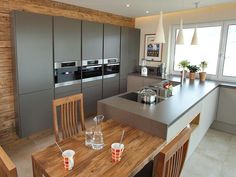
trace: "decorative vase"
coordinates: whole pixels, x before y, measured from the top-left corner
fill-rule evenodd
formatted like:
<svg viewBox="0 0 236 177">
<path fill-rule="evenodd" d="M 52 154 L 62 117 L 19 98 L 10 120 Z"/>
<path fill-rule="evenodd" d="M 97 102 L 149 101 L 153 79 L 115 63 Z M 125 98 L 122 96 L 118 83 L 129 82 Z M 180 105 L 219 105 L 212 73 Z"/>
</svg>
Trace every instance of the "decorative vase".
<svg viewBox="0 0 236 177">
<path fill-rule="evenodd" d="M 195 80 L 195 73 L 191 72 L 189 74 L 189 79 L 191 80 Z"/>
<path fill-rule="evenodd" d="M 183 78 L 186 79 L 187 70 L 184 70 L 184 74 Z M 183 71 L 180 71 L 181 75 L 181 77 L 182 79 Z"/>
<path fill-rule="evenodd" d="M 200 81 L 205 81 L 206 77 L 206 72 L 200 72 L 199 75 Z"/>
</svg>

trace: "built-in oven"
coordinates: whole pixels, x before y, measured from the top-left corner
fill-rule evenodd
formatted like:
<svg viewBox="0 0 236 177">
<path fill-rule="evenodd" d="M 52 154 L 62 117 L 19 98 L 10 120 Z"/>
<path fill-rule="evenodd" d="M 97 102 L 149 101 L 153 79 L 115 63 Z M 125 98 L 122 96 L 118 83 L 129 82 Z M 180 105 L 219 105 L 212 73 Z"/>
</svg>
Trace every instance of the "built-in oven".
<svg viewBox="0 0 236 177">
<path fill-rule="evenodd" d="M 102 79 L 102 59 L 94 59 L 92 60 L 83 60 L 82 63 L 82 82 L 87 82 L 91 81 L 100 80 Z"/>
<path fill-rule="evenodd" d="M 104 78 L 109 78 L 118 76 L 120 72 L 120 63 L 118 58 L 107 58 L 109 59 L 104 59 Z"/>
<path fill-rule="evenodd" d="M 79 61 L 70 61 L 66 62 L 58 62 L 54 63 L 54 74 L 55 88 L 63 86 L 71 85 L 73 84 L 80 83 L 81 81 L 81 62 Z"/>
</svg>

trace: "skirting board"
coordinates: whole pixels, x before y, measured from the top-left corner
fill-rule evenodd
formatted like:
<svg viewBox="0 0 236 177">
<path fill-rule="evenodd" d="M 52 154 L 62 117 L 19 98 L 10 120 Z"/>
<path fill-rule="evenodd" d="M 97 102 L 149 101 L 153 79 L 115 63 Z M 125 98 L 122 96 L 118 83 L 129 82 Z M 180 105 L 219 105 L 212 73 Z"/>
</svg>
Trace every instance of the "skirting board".
<svg viewBox="0 0 236 177">
<path fill-rule="evenodd" d="M 222 131 L 236 135 L 236 125 L 234 125 L 230 124 L 215 120 L 211 126 L 211 128 Z"/>
</svg>

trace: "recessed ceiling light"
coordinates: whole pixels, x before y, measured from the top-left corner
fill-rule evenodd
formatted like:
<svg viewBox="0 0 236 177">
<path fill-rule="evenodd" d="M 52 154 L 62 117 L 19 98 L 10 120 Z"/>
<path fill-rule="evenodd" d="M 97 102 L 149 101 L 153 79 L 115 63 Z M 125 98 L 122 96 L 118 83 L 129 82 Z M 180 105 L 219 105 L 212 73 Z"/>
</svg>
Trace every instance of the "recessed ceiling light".
<svg viewBox="0 0 236 177">
<path fill-rule="evenodd" d="M 147 14 L 151 13 L 147 10 L 146 13 Z"/>
<path fill-rule="evenodd" d="M 126 4 L 127 9 L 129 6 L 130 8 L 130 4 Z"/>
</svg>

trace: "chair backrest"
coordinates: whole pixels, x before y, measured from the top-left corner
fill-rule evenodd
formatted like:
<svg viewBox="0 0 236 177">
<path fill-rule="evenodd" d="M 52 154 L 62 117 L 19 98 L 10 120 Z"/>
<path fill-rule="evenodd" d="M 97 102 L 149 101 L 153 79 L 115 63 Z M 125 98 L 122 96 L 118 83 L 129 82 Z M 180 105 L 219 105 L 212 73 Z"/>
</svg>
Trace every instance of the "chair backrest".
<svg viewBox="0 0 236 177">
<path fill-rule="evenodd" d="M 159 154 L 155 157 L 154 161 L 153 176 L 156 177 L 179 177 L 181 173 L 185 160 L 188 148 L 189 140 L 191 133 L 191 128 L 185 128 L 178 136 L 171 141 L 168 145 L 163 148 Z"/>
<path fill-rule="evenodd" d="M 57 142 L 60 141 L 59 134 L 58 121 L 58 117 L 59 117 L 57 113 L 59 107 L 59 111 L 61 120 L 61 125 L 62 139 L 64 139 L 72 136 L 78 133 L 79 132 L 78 121 L 78 104 L 80 101 L 80 122 L 82 130 L 85 130 L 84 115 L 83 98 L 83 94 L 78 94 L 70 96 L 69 96 L 53 100 L 53 113 L 54 131 L 55 137 Z"/>
<path fill-rule="evenodd" d="M 16 167 L 9 157 L 0 145 L 0 177 L 17 177 L 17 172 Z"/>
</svg>

